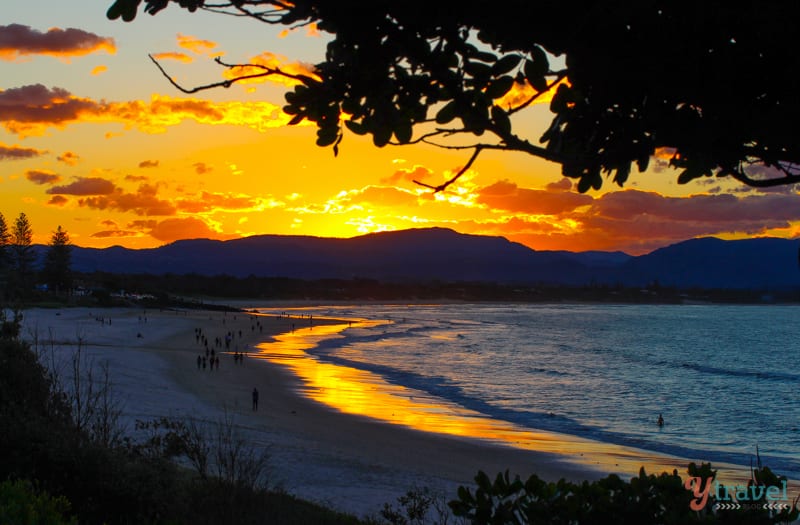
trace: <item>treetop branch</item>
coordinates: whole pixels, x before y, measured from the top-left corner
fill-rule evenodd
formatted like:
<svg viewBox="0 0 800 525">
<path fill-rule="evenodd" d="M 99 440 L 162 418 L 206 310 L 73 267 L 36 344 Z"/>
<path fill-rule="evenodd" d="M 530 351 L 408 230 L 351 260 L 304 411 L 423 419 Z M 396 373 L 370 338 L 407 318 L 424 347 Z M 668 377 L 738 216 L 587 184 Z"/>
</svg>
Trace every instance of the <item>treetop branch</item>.
<svg viewBox="0 0 800 525">
<path fill-rule="evenodd" d="M 237 68 L 251 68 L 263 70 L 261 72 L 248 75 L 244 75 L 221 81 L 197 86 L 189 88 L 184 87 L 177 83 L 165 70 L 153 55 L 147 55 L 156 66 L 165 78 L 176 88 L 182 92 L 187 94 L 191 94 L 220 87 L 228 88 L 235 82 L 277 75 L 303 82 L 306 80 L 313 80 L 309 77 L 304 75 L 298 75 L 287 73 L 277 68 L 273 68 L 259 64 L 228 64 L 223 62 L 219 57 L 215 58 L 215 62 L 230 69 Z"/>
<path fill-rule="evenodd" d="M 421 182 L 415 179 L 413 182 L 421 186 L 431 189 L 436 193 L 443 191 L 449 186 L 458 180 L 472 165 L 479 155 L 482 150 L 488 146 L 483 145 L 476 145 L 474 148 L 474 152 L 466 164 L 452 177 L 440 185 L 434 186 Z"/>
</svg>

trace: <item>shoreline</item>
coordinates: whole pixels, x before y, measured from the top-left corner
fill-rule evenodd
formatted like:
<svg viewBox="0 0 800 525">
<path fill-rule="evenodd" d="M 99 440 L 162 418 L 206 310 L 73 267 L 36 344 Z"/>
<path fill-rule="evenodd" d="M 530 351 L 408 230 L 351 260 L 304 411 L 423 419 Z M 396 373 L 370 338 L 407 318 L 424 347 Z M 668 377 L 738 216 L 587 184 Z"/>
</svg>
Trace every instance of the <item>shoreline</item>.
<svg viewBox="0 0 800 525">
<path fill-rule="evenodd" d="M 361 415 L 345 413 L 302 394 L 305 380 L 285 365 L 266 361 L 259 354 L 288 339 L 302 340 L 307 334 L 297 327 L 303 319 L 239 312 L 177 310 L 147 311 L 135 308 L 66 308 L 58 310 L 38 309 L 24 311 L 22 338 L 39 333 L 39 345 L 46 346 L 43 335 L 56 339 L 50 350 L 65 353 L 80 336 L 89 357 L 107 362 L 115 390 L 120 393 L 127 427 L 135 420 L 159 417 L 199 417 L 214 421 L 230 415 L 255 446 L 269 448 L 272 484 L 297 496 L 361 516 L 377 515 L 384 503 L 391 503 L 414 487 L 428 487 L 450 499 L 455 497 L 458 485 L 470 485 L 480 469 L 491 475 L 507 470 L 526 479 L 531 473 L 551 482 L 563 477 L 573 481 L 599 479 L 618 469 L 623 477 L 634 476 L 642 464 L 650 474 L 674 468 L 684 475 L 689 461 L 546 432 L 527 431 L 527 447 L 513 441 L 523 438 L 512 428 L 503 444 L 480 439 L 472 429 L 467 437 L 433 433 Z M 231 355 L 222 353 L 220 370 L 197 369 L 196 357 L 204 348 L 196 342 L 195 330 L 200 327 L 210 340 L 232 331 L 240 350 L 250 352 L 243 364 L 235 364 Z M 314 318 L 314 327 L 342 325 L 348 320 Z M 257 413 L 250 409 L 250 393 L 255 386 L 261 394 Z M 97 318 L 108 318 L 109 324 L 101 324 Z M 294 357 L 297 363 L 311 358 Z M 477 422 L 487 425 L 487 417 Z"/>
<path fill-rule="evenodd" d="M 504 447 L 545 455 L 568 470 L 569 474 L 551 477 L 535 472 L 548 481 L 578 473 L 579 477 L 570 480 L 594 479 L 613 473 L 623 478 L 636 476 L 643 465 L 649 474 L 676 471 L 685 476 L 690 462 L 700 464 L 709 460 L 696 459 L 548 430 L 525 427 L 462 407 L 452 402 L 407 387 L 389 383 L 381 376 L 362 370 L 325 362 L 304 354 L 304 350 L 312 349 L 318 342 L 337 335 L 350 326 L 339 325 L 339 330 L 320 338 L 318 333 L 304 331 L 276 336 L 276 341 L 259 345 L 265 359 L 290 369 L 302 386 L 300 394 L 345 415 L 352 415 L 419 432 L 433 433 L 448 439 L 468 439 L 484 445 Z M 749 467 L 732 463 L 712 462 L 720 481 L 727 483 L 745 483 L 749 478 Z M 361 392 L 350 393 L 357 388 L 370 391 L 369 400 L 362 399 Z M 366 324 L 379 325 L 386 321 L 366 320 Z M 281 351 L 282 345 L 289 349 Z"/>
</svg>

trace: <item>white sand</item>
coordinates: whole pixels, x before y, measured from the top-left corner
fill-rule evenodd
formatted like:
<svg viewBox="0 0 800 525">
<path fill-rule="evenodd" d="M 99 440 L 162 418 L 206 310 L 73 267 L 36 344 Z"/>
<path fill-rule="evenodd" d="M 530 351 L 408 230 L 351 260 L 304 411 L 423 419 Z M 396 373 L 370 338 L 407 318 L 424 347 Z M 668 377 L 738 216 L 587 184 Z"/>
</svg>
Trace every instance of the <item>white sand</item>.
<svg viewBox="0 0 800 525">
<path fill-rule="evenodd" d="M 271 484 L 298 496 L 359 515 L 373 515 L 412 487 L 428 487 L 452 499 L 459 484 L 470 484 L 479 469 L 492 475 L 507 469 L 526 478 L 532 472 L 549 481 L 565 477 L 572 480 L 597 479 L 624 460 L 628 462 L 619 470 L 634 473 L 643 460 L 656 467 L 685 469 L 685 461 L 665 458 L 658 460 L 588 441 L 550 438 L 551 447 L 531 450 L 496 445 L 483 441 L 423 432 L 337 411 L 298 395 L 298 380 L 284 368 L 259 359 L 247 359 L 243 365 L 235 364 L 231 355 L 222 355 L 220 370 L 197 370 L 196 357 L 205 348 L 195 342 L 194 330 L 201 327 L 213 346 L 214 337 L 223 337 L 231 329 L 237 337 L 233 344 L 243 350 L 291 328 L 291 320 L 260 316 L 263 333 L 251 331 L 250 315 L 203 311 L 146 311 L 135 309 L 67 308 L 58 310 L 34 309 L 24 312 L 23 337 L 34 342 L 44 355 L 71 356 L 80 337 L 83 354 L 97 365 L 107 361 L 116 396 L 123 404 L 123 422 L 131 432 L 135 421 L 162 417 L 191 417 L 217 421 L 229 414 L 256 447 L 267 447 L 270 454 Z M 249 397 L 254 386 L 260 390 L 259 411 L 252 412 Z M 562 450 L 571 456 L 552 454 L 538 450 Z M 605 457 L 602 461 L 586 461 L 594 454 Z M 596 463 L 598 470 L 586 465 Z"/>
</svg>

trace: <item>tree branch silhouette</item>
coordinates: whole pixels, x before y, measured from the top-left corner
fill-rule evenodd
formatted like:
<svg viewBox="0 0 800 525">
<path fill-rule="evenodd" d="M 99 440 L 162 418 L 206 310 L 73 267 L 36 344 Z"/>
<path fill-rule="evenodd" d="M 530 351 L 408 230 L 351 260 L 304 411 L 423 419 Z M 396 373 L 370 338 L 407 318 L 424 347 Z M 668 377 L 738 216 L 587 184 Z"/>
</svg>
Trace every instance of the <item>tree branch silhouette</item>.
<svg viewBox="0 0 800 525">
<path fill-rule="evenodd" d="M 177 89 L 186 94 L 191 94 L 207 90 L 221 87 L 226 88 L 237 82 L 267 77 L 275 75 L 296 80 L 303 83 L 316 82 L 310 76 L 287 73 L 278 68 L 274 68 L 258 64 L 251 63 L 241 64 L 229 64 L 224 62 L 218 57 L 214 59 L 216 63 L 228 69 L 243 68 L 251 68 L 263 70 L 259 73 L 240 76 L 222 81 L 187 88 L 177 83 L 165 70 L 154 56 L 150 54 L 148 56 L 167 80 Z"/>
<path fill-rule="evenodd" d="M 252 19 L 293 29 L 313 24 L 331 35 L 323 62 L 316 64 L 319 80 L 256 64 L 227 64 L 217 59 L 225 68 L 248 67 L 248 74 L 191 88 L 179 85 L 151 55 L 162 74 L 181 92 L 192 93 L 274 75 L 299 81 L 286 95 L 285 113 L 292 115 L 292 125 L 305 120 L 317 124 L 317 145 L 339 151 L 345 126 L 358 135 L 370 135 L 376 147 L 424 143 L 439 147 L 452 147 L 438 140 L 467 135 L 480 138 L 487 130 L 497 137 L 497 143 L 457 147 L 472 150 L 469 165 L 487 148 L 522 152 L 560 164 L 562 175 L 577 180 L 579 192 L 600 188 L 606 178 L 623 187 L 635 166 L 643 173 L 659 149 L 669 148 L 677 152 L 670 167 L 678 170 L 678 183 L 683 184 L 705 176 L 727 177 L 756 188 L 800 183 L 800 135 L 791 132 L 791 123 L 800 120 L 800 76 L 787 73 L 800 70 L 800 54 L 785 54 L 794 44 L 794 21 L 800 18 L 800 4 L 787 2 L 762 3 L 757 10 L 746 4 L 698 3 L 694 0 L 586 7 L 573 2 L 532 4 L 526 0 L 510 0 L 500 9 L 488 9 L 481 3 L 462 3 L 457 10 L 438 8 L 426 1 L 369 2 L 340 0 L 334 6 L 322 0 L 236 0 L 207 3 L 203 0 L 110 0 L 109 19 L 133 20 L 140 9 L 153 15 L 171 5 L 191 12 L 202 10 Z M 543 100 L 543 93 L 553 93 L 549 106 L 552 119 L 535 145 L 509 118 Z M 526 83 L 538 91 L 515 106 L 502 108 L 495 104 L 516 85 Z M 756 164 L 784 175 L 767 178 L 743 167 Z M 746 78 L 749 71 L 760 76 L 727 88 L 724 80 Z M 463 123 L 461 128 L 445 127 L 456 118 Z M 435 121 L 439 127 L 432 131 L 424 127 Z"/>
<path fill-rule="evenodd" d="M 413 182 L 418 185 L 431 189 L 436 193 L 444 191 L 449 186 L 458 180 L 470 168 L 477 158 L 482 150 L 490 146 L 482 145 L 477 145 L 472 147 L 474 151 L 467 163 L 452 177 L 442 184 L 435 186 L 430 185 L 414 179 Z"/>
</svg>

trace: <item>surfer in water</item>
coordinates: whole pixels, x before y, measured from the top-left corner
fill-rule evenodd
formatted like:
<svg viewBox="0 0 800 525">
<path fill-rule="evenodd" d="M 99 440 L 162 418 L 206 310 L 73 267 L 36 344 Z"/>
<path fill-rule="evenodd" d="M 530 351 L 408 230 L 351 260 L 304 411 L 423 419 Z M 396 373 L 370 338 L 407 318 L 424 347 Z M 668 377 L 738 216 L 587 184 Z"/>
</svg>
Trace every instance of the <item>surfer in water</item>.
<svg viewBox="0 0 800 525">
<path fill-rule="evenodd" d="M 659 414 L 657 421 L 657 425 L 662 428 L 664 424 L 664 420 L 662 414 Z"/>
</svg>

